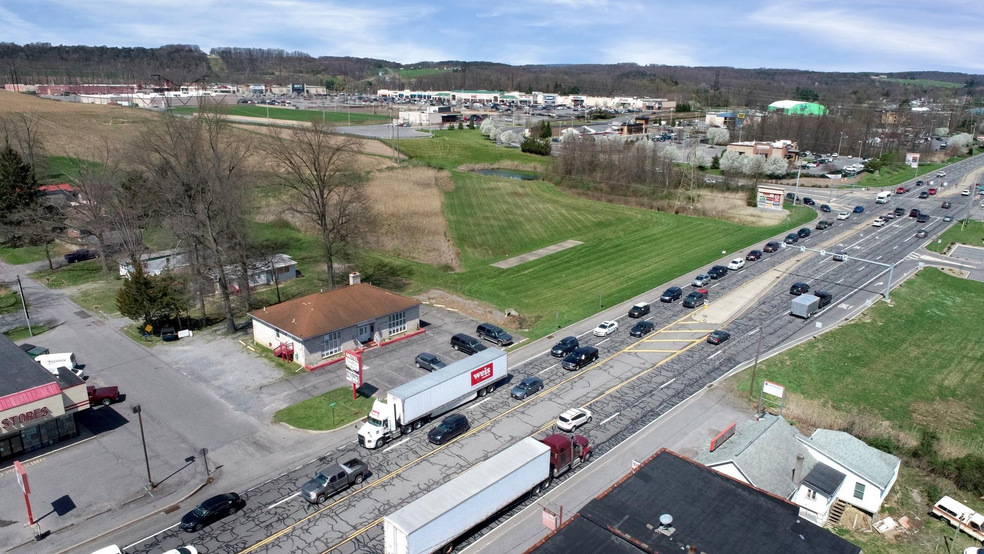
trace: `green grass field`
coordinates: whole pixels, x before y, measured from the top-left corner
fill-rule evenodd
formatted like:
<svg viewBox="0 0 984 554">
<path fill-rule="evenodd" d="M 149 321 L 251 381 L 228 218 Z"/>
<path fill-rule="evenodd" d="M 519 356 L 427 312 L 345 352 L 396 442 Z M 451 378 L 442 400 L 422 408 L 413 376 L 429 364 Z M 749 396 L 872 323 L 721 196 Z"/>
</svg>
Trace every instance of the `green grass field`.
<svg viewBox="0 0 984 554">
<path fill-rule="evenodd" d="M 122 287 L 123 280 L 107 276 L 102 281 L 93 283 L 89 286 L 77 291 L 70 295 L 70 299 L 81 307 L 88 310 L 96 312 L 101 312 L 108 315 L 113 315 L 118 314 L 118 309 L 116 305 L 116 296 L 119 289 Z"/>
<path fill-rule="evenodd" d="M 412 79 L 420 77 L 439 74 L 447 72 L 447 70 L 439 68 L 419 68 L 415 69 L 401 69 L 397 71 L 401 79 Z"/>
<path fill-rule="evenodd" d="M 867 315 L 760 364 L 756 381 L 766 379 L 784 385 L 788 391 L 816 401 L 826 401 L 841 412 L 865 412 L 893 423 L 899 429 L 915 432 L 945 414 L 949 415 L 943 426 L 949 439 L 977 452 L 984 452 L 984 409 L 979 401 L 984 393 L 984 382 L 980 377 L 984 361 L 984 341 L 980 340 L 981 315 L 984 311 L 984 283 L 952 277 L 937 269 L 926 268 L 892 294 L 894 307 L 880 301 L 867 311 Z M 748 391 L 747 374 L 737 390 Z"/>
<path fill-rule="evenodd" d="M 258 105 L 233 105 L 226 111 L 229 115 L 265 119 L 269 116 L 270 119 L 293 121 L 305 121 L 320 120 L 323 112 L 315 110 L 305 110 L 262 106 Z M 325 111 L 324 118 L 327 123 L 346 125 L 350 120 L 353 125 L 361 124 L 384 123 L 390 121 L 389 116 L 363 113 L 353 113 L 349 114 L 343 111 Z M 194 107 L 173 107 L 173 112 L 178 114 L 189 115 L 196 113 L 198 109 Z"/>
<path fill-rule="evenodd" d="M 274 416 L 274 422 L 285 423 L 299 429 L 314 430 L 328 430 L 337 428 L 362 418 L 369 412 L 375 399 L 361 396 L 353 401 L 351 387 L 342 387 L 279 410 Z M 329 407 L 330 403 L 335 403 L 334 408 Z"/>
<path fill-rule="evenodd" d="M 914 79 L 892 78 L 886 78 L 881 80 L 917 87 L 955 88 L 960 88 L 964 87 L 964 83 L 959 83 L 925 79 Z"/>
<path fill-rule="evenodd" d="M 21 305 L 19 296 L 17 292 L 1 285 L 0 286 L 0 314 L 8 313 L 17 311 L 21 309 Z"/>
<path fill-rule="evenodd" d="M 518 149 L 499 146 L 493 141 L 481 134 L 479 130 L 464 129 L 451 131 L 434 131 L 434 138 L 406 140 L 399 141 L 399 149 L 410 158 L 441 169 L 454 169 L 464 164 L 493 164 L 503 161 L 542 165 L 545 169 L 551 158 L 524 153 Z M 384 141 L 392 146 L 396 147 L 396 141 Z"/>
<path fill-rule="evenodd" d="M 921 176 L 934 173 L 945 166 L 966 158 L 964 157 L 954 157 L 949 159 L 944 163 L 930 163 L 920 164 L 917 170 L 903 164 L 900 164 L 881 169 L 878 177 L 870 173 L 866 173 L 858 182 L 855 186 L 870 187 L 879 187 L 896 186 L 908 180 Z"/>
<path fill-rule="evenodd" d="M 448 274 L 406 265 L 403 270 L 410 272 L 416 287 L 436 286 L 490 303 L 502 310 L 512 307 L 532 325 L 526 335 L 536 338 L 611 306 L 716 260 L 724 250 L 729 253 L 802 224 L 816 216 L 811 209 L 798 207 L 792 220 L 776 227 L 747 227 L 713 219 L 682 216 L 603 203 L 566 195 L 546 182 L 488 178 L 475 174 L 454 172 L 455 190 L 445 194 L 445 209 L 451 236 L 460 251 L 464 271 Z M 585 244 L 508 269 L 491 268 L 490 263 L 570 239 L 579 240 Z"/>
<path fill-rule="evenodd" d="M 959 221 L 955 221 L 950 228 L 940 235 L 940 241 L 931 243 L 926 249 L 936 252 L 943 252 L 951 242 L 961 244 L 980 246 L 984 245 L 984 223 L 974 220 L 970 220 L 967 224 L 965 228 L 961 229 L 961 225 Z"/>
<path fill-rule="evenodd" d="M 111 263 L 110 273 L 104 274 L 102 270 L 102 262 L 99 258 L 62 266 L 52 271 L 46 268 L 29 274 L 31 278 L 45 284 L 50 288 L 62 288 L 100 281 L 109 278 L 118 277 L 118 272 L 113 272 L 114 267 Z"/>
<path fill-rule="evenodd" d="M 16 341 L 31 338 L 33 331 L 33 336 L 35 337 L 45 332 L 49 329 L 49 325 L 39 324 L 32 325 L 30 332 L 26 326 L 14 328 L 3 333 L 9 340 Z"/>
<path fill-rule="evenodd" d="M 31 246 L 16 248 L 12 248 L 0 245 L 0 259 L 11 265 L 19 265 L 47 260 L 43 246 Z M 50 247 L 52 260 L 60 258 L 68 249 L 57 244 Z"/>
</svg>

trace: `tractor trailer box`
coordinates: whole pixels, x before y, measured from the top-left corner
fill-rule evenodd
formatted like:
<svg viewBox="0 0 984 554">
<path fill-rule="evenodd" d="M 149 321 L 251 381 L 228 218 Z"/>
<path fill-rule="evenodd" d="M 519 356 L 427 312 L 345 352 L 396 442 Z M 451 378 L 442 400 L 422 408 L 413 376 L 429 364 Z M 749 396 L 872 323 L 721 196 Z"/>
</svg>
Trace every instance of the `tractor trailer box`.
<svg viewBox="0 0 984 554">
<path fill-rule="evenodd" d="M 525 439 L 470 469 L 454 479 L 384 518 L 384 554 L 429 554 L 438 550 L 445 551 L 456 539 L 532 490 L 538 489 L 550 479 L 550 465 L 551 447 L 531 437 Z"/>
<path fill-rule="evenodd" d="M 791 315 L 803 318 L 804 319 L 808 319 L 814 315 L 819 311 L 820 300 L 817 296 L 806 294 L 793 298 L 791 305 Z"/>
<path fill-rule="evenodd" d="M 385 400 L 376 399 L 367 421 L 359 431 L 358 439 L 361 446 L 371 449 L 378 448 L 392 437 L 408 433 L 420 427 L 430 418 L 435 417 L 494 390 L 495 384 L 507 376 L 507 354 L 503 351 L 491 347 L 467 358 L 451 364 L 389 391 Z"/>
</svg>

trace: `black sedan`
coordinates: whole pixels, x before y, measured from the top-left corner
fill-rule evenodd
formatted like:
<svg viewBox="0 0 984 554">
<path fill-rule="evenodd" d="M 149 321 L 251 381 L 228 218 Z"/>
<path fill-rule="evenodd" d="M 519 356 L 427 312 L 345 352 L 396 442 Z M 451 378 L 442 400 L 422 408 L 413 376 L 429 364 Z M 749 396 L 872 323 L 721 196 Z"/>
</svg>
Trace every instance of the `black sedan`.
<svg viewBox="0 0 984 554">
<path fill-rule="evenodd" d="M 831 208 L 830 206 L 826 204 L 822 204 L 820 207 L 820 211 L 828 213 L 831 212 Z"/>
<path fill-rule="evenodd" d="M 204 501 L 181 519 L 180 526 L 184 531 L 195 532 L 200 531 L 203 527 L 211 524 L 225 517 L 234 515 L 238 511 L 245 507 L 245 501 L 237 493 L 228 493 L 212 497 Z"/>
<path fill-rule="evenodd" d="M 718 345 L 730 338 L 730 334 L 723 330 L 714 330 L 707 338 L 707 342 L 711 344 Z"/>
<path fill-rule="evenodd" d="M 650 321 L 641 321 L 636 324 L 630 329 L 630 336 L 637 337 L 642 337 L 653 331 L 655 327 L 654 323 Z"/>
<path fill-rule="evenodd" d="M 801 282 L 796 282 L 791 286 L 790 290 L 790 294 L 798 296 L 809 292 L 810 288 L 808 284 Z"/>
<path fill-rule="evenodd" d="M 719 279 L 727 275 L 728 271 L 727 267 L 718 265 L 713 267 L 706 273 L 714 280 Z"/>
<path fill-rule="evenodd" d="M 761 259 L 762 255 L 762 251 L 758 250 L 751 250 L 746 256 L 746 261 L 756 261 Z"/>
<path fill-rule="evenodd" d="M 541 379 L 534 377 L 526 377 L 512 389 L 511 396 L 516 399 L 523 400 L 543 389 L 544 385 Z"/>
<path fill-rule="evenodd" d="M 554 357 L 563 358 L 580 346 L 577 338 L 573 336 L 569 336 L 562 339 L 551 348 L 551 355 Z"/>
<path fill-rule="evenodd" d="M 808 197 L 804 197 L 802 201 L 802 204 L 811 206 L 815 205 L 815 201 L 812 198 Z"/>
<path fill-rule="evenodd" d="M 679 299 L 683 296 L 682 294 L 683 290 L 679 287 L 669 287 L 661 296 L 659 301 L 666 303 L 671 303 Z"/>
<path fill-rule="evenodd" d="M 789 233 L 785 238 L 785 242 L 788 244 L 792 244 L 795 243 L 799 241 L 799 237 L 798 234 L 793 233 Z"/>
<path fill-rule="evenodd" d="M 83 248 L 64 255 L 64 260 L 69 264 L 93 259 L 98 257 L 98 252 Z"/>
</svg>

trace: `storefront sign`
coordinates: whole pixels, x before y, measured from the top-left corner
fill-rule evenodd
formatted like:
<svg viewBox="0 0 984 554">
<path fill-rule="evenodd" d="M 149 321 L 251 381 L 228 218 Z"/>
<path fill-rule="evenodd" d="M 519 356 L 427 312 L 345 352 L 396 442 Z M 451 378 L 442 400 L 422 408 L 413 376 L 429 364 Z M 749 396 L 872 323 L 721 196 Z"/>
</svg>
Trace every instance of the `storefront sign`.
<svg viewBox="0 0 984 554">
<path fill-rule="evenodd" d="M 763 186 L 759 186 L 757 192 L 757 208 L 778 209 L 782 209 L 785 190 L 781 188 Z"/>
<path fill-rule="evenodd" d="M 0 426 L 5 431 L 14 426 L 22 426 L 32 421 L 37 420 L 45 419 L 52 415 L 50 410 L 47 407 L 43 406 L 30 411 L 22 413 L 0 420 Z"/>
<path fill-rule="evenodd" d="M 352 385 L 353 400 L 357 398 L 357 388 L 363 384 L 363 367 L 360 353 L 348 350 L 345 352 L 346 374 L 346 378 Z"/>
</svg>

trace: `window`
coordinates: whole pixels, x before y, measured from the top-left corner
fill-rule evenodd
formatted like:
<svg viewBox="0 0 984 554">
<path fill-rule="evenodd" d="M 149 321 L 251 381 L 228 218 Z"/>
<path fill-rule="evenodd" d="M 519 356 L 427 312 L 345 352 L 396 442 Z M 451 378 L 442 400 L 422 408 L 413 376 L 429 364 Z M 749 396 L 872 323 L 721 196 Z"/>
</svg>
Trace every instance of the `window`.
<svg viewBox="0 0 984 554">
<path fill-rule="evenodd" d="M 323 338 L 324 342 L 323 353 L 323 358 L 331 356 L 340 352 L 341 351 L 340 340 L 340 332 L 337 331 L 332 333 L 326 334 Z"/>
<path fill-rule="evenodd" d="M 817 492 L 813 490 L 808 488 L 807 487 L 806 494 L 807 499 L 815 501 L 817 496 Z"/>
<path fill-rule="evenodd" d="M 394 334 L 402 332 L 406 330 L 406 324 L 405 311 L 389 315 L 389 330 L 390 334 Z"/>
<path fill-rule="evenodd" d="M 854 497 L 858 499 L 863 499 L 865 490 L 865 485 L 862 483 L 856 483 L 854 491 Z"/>
</svg>

